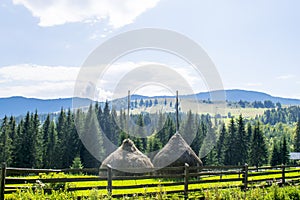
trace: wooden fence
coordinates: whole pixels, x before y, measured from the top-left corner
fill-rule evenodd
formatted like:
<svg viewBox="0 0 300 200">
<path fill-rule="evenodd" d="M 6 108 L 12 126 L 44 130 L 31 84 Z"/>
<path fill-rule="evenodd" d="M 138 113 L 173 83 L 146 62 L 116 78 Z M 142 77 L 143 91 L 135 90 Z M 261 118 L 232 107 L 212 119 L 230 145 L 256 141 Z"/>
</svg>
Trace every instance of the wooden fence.
<svg viewBox="0 0 300 200">
<path fill-rule="evenodd" d="M 300 182 L 300 170 L 299 166 L 286 166 L 284 165 L 272 167 L 250 167 L 246 164 L 243 166 L 215 166 L 189 167 L 187 163 L 186 165 L 181 167 L 170 167 L 162 169 L 155 169 L 155 171 L 129 176 L 114 176 L 114 170 L 109 165 L 107 169 L 102 169 L 100 170 L 103 175 L 99 176 L 99 169 L 36 169 L 14 168 L 7 167 L 3 162 L 1 168 L 0 199 L 4 199 L 4 195 L 15 192 L 19 189 L 23 189 L 28 188 L 28 184 L 45 183 L 69 183 L 99 181 L 105 182 L 105 185 L 80 187 L 70 187 L 66 189 L 69 191 L 79 191 L 96 189 L 101 190 L 106 190 L 108 194 L 114 197 L 120 197 L 125 194 L 114 194 L 114 191 L 121 190 L 126 190 L 142 188 L 151 188 L 181 186 L 183 189 L 168 190 L 167 193 L 183 193 L 185 199 L 188 199 L 188 193 L 194 191 L 208 189 L 207 184 L 227 183 L 245 190 L 252 187 L 256 184 L 263 182 L 270 186 L 274 182 L 283 185 L 287 183 L 296 183 Z M 69 178 L 43 178 L 39 177 L 33 178 L 29 175 L 44 173 L 80 173 L 93 175 L 95 176 L 88 176 Z M 172 181 L 164 181 L 160 183 L 135 184 L 129 185 L 114 185 L 114 180 L 141 180 L 144 179 L 151 179 L 174 180 Z M 224 188 L 229 186 L 218 186 L 213 186 L 215 187 Z M 27 184 L 27 186 L 20 186 L 23 184 Z M 51 193 L 52 189 L 48 189 Z"/>
</svg>

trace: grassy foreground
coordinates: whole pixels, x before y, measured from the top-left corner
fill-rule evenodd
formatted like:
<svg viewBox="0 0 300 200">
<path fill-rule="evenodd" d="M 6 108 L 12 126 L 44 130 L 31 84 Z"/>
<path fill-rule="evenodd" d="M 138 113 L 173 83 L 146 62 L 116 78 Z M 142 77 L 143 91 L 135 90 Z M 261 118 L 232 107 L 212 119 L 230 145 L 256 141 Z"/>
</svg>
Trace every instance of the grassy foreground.
<svg viewBox="0 0 300 200">
<path fill-rule="evenodd" d="M 195 199 L 230 200 L 242 199 L 249 200 L 300 200 L 300 186 L 287 186 L 282 188 L 276 185 L 274 185 L 268 188 L 256 188 L 250 189 L 245 192 L 237 188 L 220 189 L 214 188 L 209 189 L 197 192 L 191 192 L 189 195 L 189 199 Z M 39 200 L 43 199 L 52 200 L 69 200 L 78 199 L 75 193 L 71 192 L 58 191 L 54 192 L 50 195 L 45 193 L 41 190 L 33 192 L 31 189 L 27 191 L 19 192 L 12 195 L 7 199 L 15 200 L 19 199 L 26 200 Z M 151 195 L 146 193 L 141 196 L 133 196 L 129 197 L 125 195 L 121 199 L 179 199 L 183 199 L 183 194 L 172 194 L 168 195 L 162 191 L 156 193 Z M 94 200 L 99 199 L 115 199 L 103 194 L 96 190 L 89 191 L 89 196 L 81 198 L 84 199 L 90 199 Z"/>
<path fill-rule="evenodd" d="M 284 188 L 280 188 L 275 185 L 269 188 L 261 189 L 262 186 L 266 185 L 266 182 L 256 183 L 253 185 L 249 184 L 249 187 L 257 187 L 246 192 L 241 191 L 239 187 L 243 185 L 242 181 L 230 182 L 219 182 L 220 179 L 225 179 L 240 178 L 241 175 L 235 174 L 234 175 L 212 176 L 202 176 L 200 180 L 214 180 L 214 183 L 189 183 L 189 190 L 195 190 L 198 192 L 190 192 L 189 197 L 192 199 L 260 199 L 274 199 L 274 194 L 277 199 L 300 199 L 299 186 L 288 186 Z M 86 187 L 95 188 L 101 186 L 105 188 L 107 185 L 107 181 L 91 181 L 89 182 L 54 183 L 48 183 L 43 186 L 36 184 L 28 184 L 10 185 L 24 189 L 12 194 L 7 194 L 5 199 L 22 199 L 26 200 L 33 199 L 78 199 L 78 197 L 84 197 L 81 199 L 113 199 L 108 196 L 106 189 L 81 190 L 72 192 L 69 192 L 65 189 L 72 188 L 77 188 Z M 171 191 L 182 191 L 184 187 L 183 185 L 175 186 L 163 186 L 164 183 L 176 182 L 176 180 L 156 179 L 142 179 L 140 180 L 113 180 L 113 186 L 121 186 L 144 185 L 153 184 L 158 186 L 156 187 L 144 187 L 129 189 L 113 189 L 113 195 L 120 195 L 125 199 L 182 199 L 184 194 L 165 194 Z M 45 178 L 64 178 L 95 177 L 97 176 L 83 175 L 75 175 L 60 173 L 43 174 L 43 173 L 36 176 L 27 176 L 26 178 L 43 180 Z M 278 174 L 264 175 L 249 177 L 248 181 L 269 178 L 273 179 L 281 177 L 281 173 Z M 52 194 L 45 194 L 44 189 L 50 190 L 54 188 L 62 188 L 58 191 L 53 191 Z M 299 175 L 299 172 L 292 172 L 287 174 L 286 173 L 286 178 Z M 280 172 L 280 170 L 268 170 L 272 172 Z M 217 187 L 227 188 L 225 189 L 218 189 Z M 135 195 L 139 192 L 140 196 Z M 255 174 L 258 172 L 253 172 L 251 173 Z M 255 186 L 260 185 L 260 188 Z"/>
</svg>

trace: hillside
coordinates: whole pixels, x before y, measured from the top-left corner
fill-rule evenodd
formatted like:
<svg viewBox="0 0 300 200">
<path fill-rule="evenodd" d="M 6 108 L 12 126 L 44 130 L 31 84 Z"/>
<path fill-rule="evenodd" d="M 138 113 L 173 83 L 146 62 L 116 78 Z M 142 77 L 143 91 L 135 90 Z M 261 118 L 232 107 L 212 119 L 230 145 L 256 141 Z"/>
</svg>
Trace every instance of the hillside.
<svg viewBox="0 0 300 200">
<path fill-rule="evenodd" d="M 65 108 L 72 108 L 72 98 L 68 98 L 52 99 L 45 100 L 32 98 L 16 97 L 10 97 L 8 98 L 0 98 L 0 117 L 3 117 L 5 115 L 12 115 L 17 116 L 26 114 L 27 111 L 33 112 L 37 109 L 39 113 L 50 113 L 59 111 L 62 107 Z M 272 96 L 268 94 L 254 91 L 236 90 L 226 90 L 226 97 L 227 101 L 237 102 L 241 100 L 250 102 L 257 101 L 261 101 L 270 100 L 274 102 L 274 103 L 279 102 L 285 105 L 300 105 L 300 99 L 293 99 L 277 97 Z M 133 95 L 131 98 L 132 101 L 141 99 L 141 98 L 145 99 L 149 98 L 153 99 L 155 98 L 160 99 L 171 98 L 175 97 L 167 97 L 163 96 L 149 97 L 138 95 Z M 207 92 L 202 92 L 197 94 L 197 99 L 204 100 L 210 99 L 210 94 Z M 76 98 L 76 104 L 83 105 L 89 104 L 90 100 L 86 99 L 82 99 Z M 192 95 L 188 95 L 183 97 L 188 99 Z M 118 99 L 117 101 L 127 101 L 124 99 Z"/>
</svg>

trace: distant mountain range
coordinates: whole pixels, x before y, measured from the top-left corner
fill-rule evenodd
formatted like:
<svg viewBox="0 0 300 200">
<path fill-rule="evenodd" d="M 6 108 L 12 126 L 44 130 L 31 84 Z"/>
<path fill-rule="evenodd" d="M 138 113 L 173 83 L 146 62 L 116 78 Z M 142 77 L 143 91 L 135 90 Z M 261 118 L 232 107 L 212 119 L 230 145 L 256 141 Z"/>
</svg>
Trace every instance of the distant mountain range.
<svg viewBox="0 0 300 200">
<path fill-rule="evenodd" d="M 34 112 L 36 110 L 40 113 L 51 113 L 59 111 L 62 108 L 72 108 L 72 98 L 65 98 L 44 100 L 40 99 L 19 97 L 11 97 L 7 98 L 0 98 L 0 118 L 4 117 L 4 115 L 13 116 L 25 115 L 27 111 Z M 270 100 L 275 103 L 279 102 L 280 103 L 286 105 L 300 105 L 300 99 L 294 99 L 278 97 L 275 97 L 265 93 L 253 91 L 239 90 L 225 90 L 227 102 L 228 101 L 236 102 L 241 100 L 250 102 L 257 101 L 261 101 Z M 159 99 L 164 98 L 171 98 L 171 96 L 160 96 L 152 97 L 137 95 L 132 95 L 131 100 L 139 99 L 143 98 L 144 99 L 155 98 Z M 206 100 L 210 99 L 210 92 L 202 92 L 195 95 L 200 100 Z M 87 105 L 91 101 L 88 99 L 84 99 L 76 98 L 76 105 Z M 183 97 L 188 99 L 192 95 L 187 95 Z"/>
</svg>

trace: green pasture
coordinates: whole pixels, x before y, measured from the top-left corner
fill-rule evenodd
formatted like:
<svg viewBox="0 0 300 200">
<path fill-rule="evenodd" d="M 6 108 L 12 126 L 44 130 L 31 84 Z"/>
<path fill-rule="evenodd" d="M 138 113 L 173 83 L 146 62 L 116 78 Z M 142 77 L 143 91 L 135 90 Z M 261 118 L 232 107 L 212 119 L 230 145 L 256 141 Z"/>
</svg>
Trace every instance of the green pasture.
<svg viewBox="0 0 300 200">
<path fill-rule="evenodd" d="M 176 190 L 181 191 L 184 189 L 184 185 L 176 186 L 162 186 L 162 184 L 167 183 L 172 183 L 178 181 L 183 181 L 183 179 L 172 180 L 162 179 L 142 179 L 140 180 L 113 180 L 112 185 L 115 186 L 125 186 L 138 185 L 157 184 L 157 187 L 146 187 L 131 189 L 113 189 L 112 194 L 116 195 L 120 194 L 125 196 L 140 193 L 140 194 L 153 193 L 163 193 Z M 219 180 L 229 179 L 236 178 L 243 178 L 241 174 L 236 174 L 234 175 L 210 176 L 204 176 L 199 179 L 199 178 L 190 179 L 190 181 L 203 180 L 208 180 L 217 181 L 214 183 L 205 183 L 189 184 L 189 189 L 192 190 L 196 189 L 200 191 L 209 188 L 215 188 L 222 187 L 229 188 L 241 186 L 243 185 L 242 181 L 228 182 L 219 182 Z M 101 186 L 107 186 L 107 181 L 92 181 L 88 182 L 76 182 L 66 183 L 65 187 L 68 188 L 93 187 L 94 188 Z M 278 172 L 279 174 L 266 175 L 254 176 L 253 177 L 249 176 L 248 181 L 266 179 L 279 179 L 282 177 L 281 170 L 268 170 L 268 172 Z M 55 178 L 66 178 L 95 177 L 97 176 L 83 175 L 75 175 L 63 174 L 55 174 Z M 81 191 L 75 191 L 72 193 L 76 196 L 86 196 L 90 195 L 91 191 L 87 190 Z M 30 188 L 34 185 L 36 186 L 36 184 L 18 184 L 16 185 L 8 185 L 11 186 L 16 186 L 22 188 L 26 187 Z M 299 176 L 300 172 L 292 172 L 286 174 L 286 180 L 293 176 Z M 107 195 L 107 189 L 103 189 L 98 191 L 96 192 L 102 195 Z M 34 176 L 26 177 L 27 179 L 30 178 L 34 179 L 38 178 L 42 181 L 42 177 L 46 175 L 40 175 L 38 176 Z M 265 170 L 260 172 L 252 172 L 248 174 L 254 174 L 266 172 Z M 257 185 L 266 184 L 266 181 L 259 183 L 254 183 Z M 10 197 L 9 193 L 6 197 Z"/>
</svg>

